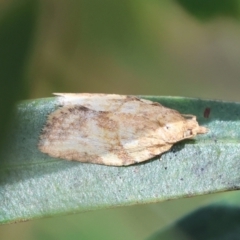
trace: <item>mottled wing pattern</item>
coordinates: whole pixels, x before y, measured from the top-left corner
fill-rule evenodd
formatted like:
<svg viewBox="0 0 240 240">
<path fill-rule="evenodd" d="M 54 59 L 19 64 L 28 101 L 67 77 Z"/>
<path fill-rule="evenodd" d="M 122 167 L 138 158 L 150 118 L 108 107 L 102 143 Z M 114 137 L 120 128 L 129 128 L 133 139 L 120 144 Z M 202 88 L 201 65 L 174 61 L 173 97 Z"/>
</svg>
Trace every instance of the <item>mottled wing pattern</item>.
<svg viewBox="0 0 240 240">
<path fill-rule="evenodd" d="M 118 166 L 131 164 L 147 160 L 170 149 L 173 143 L 185 138 L 183 131 L 187 120 L 180 114 L 174 110 L 166 108 L 160 104 L 130 96 L 98 94 L 61 94 L 60 101 L 61 107 L 49 115 L 47 122 L 43 129 L 39 143 L 39 149 L 53 157 L 84 162 Z"/>
</svg>

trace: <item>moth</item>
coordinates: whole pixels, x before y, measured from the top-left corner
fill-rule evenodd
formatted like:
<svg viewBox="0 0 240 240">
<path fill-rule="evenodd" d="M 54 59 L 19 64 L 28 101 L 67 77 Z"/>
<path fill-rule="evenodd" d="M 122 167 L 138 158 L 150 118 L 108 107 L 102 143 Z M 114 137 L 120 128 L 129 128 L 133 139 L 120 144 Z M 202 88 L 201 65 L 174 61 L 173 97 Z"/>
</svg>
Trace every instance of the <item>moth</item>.
<svg viewBox="0 0 240 240">
<path fill-rule="evenodd" d="M 145 161 L 163 153 L 169 150 L 173 144 L 182 140 L 192 138 L 199 134 L 203 134 L 207 132 L 207 128 L 199 125 L 195 116 L 182 114 L 175 110 L 165 107 L 158 103 L 132 96 L 109 94 L 92 94 L 84 93 L 80 94 L 60 93 L 61 94 L 54 94 L 58 96 L 59 106 L 54 112 L 50 113 L 42 130 L 38 146 L 41 152 L 48 154 L 52 157 L 83 162 L 116 166 L 122 166 L 129 165 Z"/>
</svg>

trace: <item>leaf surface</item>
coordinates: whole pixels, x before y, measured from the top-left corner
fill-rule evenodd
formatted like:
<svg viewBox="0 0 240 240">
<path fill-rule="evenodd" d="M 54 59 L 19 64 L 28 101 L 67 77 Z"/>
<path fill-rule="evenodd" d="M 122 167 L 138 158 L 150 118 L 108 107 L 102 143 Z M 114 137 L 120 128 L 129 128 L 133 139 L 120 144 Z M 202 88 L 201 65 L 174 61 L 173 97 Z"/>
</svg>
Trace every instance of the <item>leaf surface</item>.
<svg viewBox="0 0 240 240">
<path fill-rule="evenodd" d="M 173 108 L 183 113 L 196 115 L 200 124 L 210 129 L 209 133 L 197 136 L 194 140 L 183 141 L 177 144 L 168 152 L 159 157 L 141 164 L 133 165 L 126 167 L 113 167 L 75 162 L 52 158 L 40 152 L 37 147 L 40 132 L 44 125 L 48 114 L 55 110 L 58 106 L 57 98 L 40 99 L 22 102 L 17 107 L 13 123 L 4 152 L 1 156 L 0 192 L 1 196 L 0 207 L 0 222 L 4 223 L 60 214 L 78 212 L 102 208 L 162 201 L 177 198 L 230 190 L 239 189 L 240 185 L 239 169 L 240 165 L 239 159 L 240 153 L 239 147 L 240 137 L 240 103 L 235 103 L 203 100 L 178 97 L 152 97 L 144 96 L 144 98 L 159 102 L 165 106 Z"/>
</svg>

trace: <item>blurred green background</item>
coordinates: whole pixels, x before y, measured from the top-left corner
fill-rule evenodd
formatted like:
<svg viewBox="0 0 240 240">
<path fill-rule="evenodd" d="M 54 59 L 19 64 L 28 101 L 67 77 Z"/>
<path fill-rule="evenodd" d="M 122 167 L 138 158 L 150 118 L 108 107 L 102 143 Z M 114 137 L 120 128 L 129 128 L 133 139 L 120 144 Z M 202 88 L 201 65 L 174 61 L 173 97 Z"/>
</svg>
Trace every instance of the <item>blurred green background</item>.
<svg viewBox="0 0 240 240">
<path fill-rule="evenodd" d="M 25 98 L 39 98 L 51 96 L 52 92 L 95 92 L 141 95 L 171 95 L 239 101 L 240 78 L 240 45 L 239 0 L 212 1 L 168 0 L 161 1 L 113 0 L 71 0 L 67 1 L 59 0 L 40 0 L 36 17 L 33 42 L 28 58 L 24 83 L 27 89 Z M 143 239 L 185 214 L 198 207 L 231 193 L 224 193 L 185 199 L 173 200 L 168 202 L 96 211 L 66 216 L 57 217 L 1 226 L 0 235 L 2 239 L 138 239 Z M 20 2 L 20 0 L 0 0 L 0 19 L 4 18 L 6 12 Z M 16 87 L 13 82 L 12 88 Z"/>
</svg>

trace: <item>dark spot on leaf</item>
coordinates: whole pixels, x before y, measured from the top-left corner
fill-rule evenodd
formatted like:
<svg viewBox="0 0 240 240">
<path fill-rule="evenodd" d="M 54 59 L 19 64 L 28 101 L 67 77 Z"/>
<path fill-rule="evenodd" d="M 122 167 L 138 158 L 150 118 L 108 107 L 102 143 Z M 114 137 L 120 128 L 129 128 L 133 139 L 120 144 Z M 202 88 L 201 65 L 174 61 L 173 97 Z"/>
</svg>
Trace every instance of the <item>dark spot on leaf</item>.
<svg viewBox="0 0 240 240">
<path fill-rule="evenodd" d="M 210 112 L 211 110 L 208 106 L 206 109 L 205 107 L 204 114 L 204 118 L 209 118 Z"/>
</svg>

